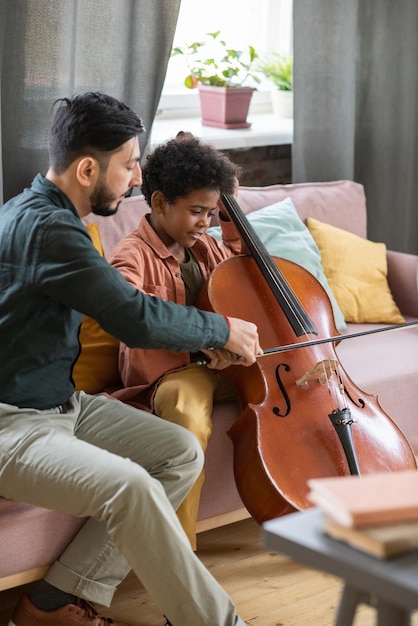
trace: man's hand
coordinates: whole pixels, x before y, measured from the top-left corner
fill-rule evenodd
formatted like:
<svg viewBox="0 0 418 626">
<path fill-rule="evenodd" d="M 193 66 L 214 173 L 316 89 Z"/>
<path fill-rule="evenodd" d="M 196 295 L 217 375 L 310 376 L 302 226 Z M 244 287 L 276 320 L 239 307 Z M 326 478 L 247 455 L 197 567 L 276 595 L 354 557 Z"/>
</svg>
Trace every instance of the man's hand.
<svg viewBox="0 0 418 626">
<path fill-rule="evenodd" d="M 257 356 L 263 355 L 263 351 L 259 343 L 259 339 L 256 324 L 237 318 L 228 318 L 230 325 L 230 334 L 228 342 L 223 347 L 237 357 L 231 364 L 250 366 L 255 362 Z"/>
<path fill-rule="evenodd" d="M 251 366 L 255 361 L 256 357 L 264 353 L 259 344 L 257 328 L 255 324 L 236 318 L 228 318 L 230 326 L 230 336 L 228 341 L 222 349 L 201 349 L 201 352 L 209 358 L 204 364 L 211 369 L 221 370 L 233 365 Z"/>
</svg>

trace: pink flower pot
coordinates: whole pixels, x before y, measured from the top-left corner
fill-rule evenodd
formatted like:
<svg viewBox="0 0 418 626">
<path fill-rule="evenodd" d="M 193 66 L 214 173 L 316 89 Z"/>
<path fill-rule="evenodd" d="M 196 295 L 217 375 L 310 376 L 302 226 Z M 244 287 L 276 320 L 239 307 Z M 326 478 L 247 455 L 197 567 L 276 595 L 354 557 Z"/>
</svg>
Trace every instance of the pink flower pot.
<svg viewBox="0 0 418 626">
<path fill-rule="evenodd" d="M 247 128 L 251 126 L 246 120 L 254 87 L 222 87 L 199 85 L 199 90 L 202 121 L 202 125 L 228 129 Z"/>
</svg>

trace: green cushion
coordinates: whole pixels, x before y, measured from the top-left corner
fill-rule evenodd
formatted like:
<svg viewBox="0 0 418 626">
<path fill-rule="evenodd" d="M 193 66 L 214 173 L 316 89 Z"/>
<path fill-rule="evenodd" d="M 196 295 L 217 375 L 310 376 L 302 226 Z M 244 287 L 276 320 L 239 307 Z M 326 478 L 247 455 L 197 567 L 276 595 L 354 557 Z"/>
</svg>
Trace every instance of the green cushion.
<svg viewBox="0 0 418 626">
<path fill-rule="evenodd" d="M 246 216 L 251 225 L 271 255 L 289 260 L 303 267 L 316 277 L 328 295 L 332 306 L 336 327 L 341 332 L 346 329 L 345 319 L 339 306 L 330 288 L 322 267 L 320 252 L 309 230 L 299 217 L 291 199 L 287 197 L 285 200 L 249 213 Z M 219 226 L 208 228 L 207 233 L 221 241 L 221 230 Z"/>
</svg>

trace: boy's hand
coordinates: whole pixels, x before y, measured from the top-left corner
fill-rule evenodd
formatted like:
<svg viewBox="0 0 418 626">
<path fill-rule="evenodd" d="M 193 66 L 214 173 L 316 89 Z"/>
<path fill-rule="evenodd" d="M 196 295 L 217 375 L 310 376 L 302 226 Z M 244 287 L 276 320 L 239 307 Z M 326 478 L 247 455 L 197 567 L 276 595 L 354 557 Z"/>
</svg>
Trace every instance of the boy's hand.
<svg viewBox="0 0 418 626">
<path fill-rule="evenodd" d="M 205 365 L 210 369 L 218 370 L 222 370 L 236 363 L 239 358 L 237 355 L 223 348 L 219 349 L 209 350 L 205 349 L 201 349 L 201 352 L 205 354 L 209 358 L 206 360 L 199 363 Z"/>
</svg>

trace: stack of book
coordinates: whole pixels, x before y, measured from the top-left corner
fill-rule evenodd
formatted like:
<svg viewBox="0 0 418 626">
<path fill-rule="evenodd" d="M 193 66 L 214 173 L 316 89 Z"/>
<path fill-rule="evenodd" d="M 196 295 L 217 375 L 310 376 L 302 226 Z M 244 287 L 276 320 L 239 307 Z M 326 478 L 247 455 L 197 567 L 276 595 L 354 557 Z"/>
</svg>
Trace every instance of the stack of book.
<svg viewBox="0 0 418 626">
<path fill-rule="evenodd" d="M 324 532 L 330 536 L 378 558 L 388 558 L 418 549 L 418 470 L 405 470 L 397 472 L 350 476 L 309 479 L 308 484 L 310 489 L 309 500 L 323 511 Z"/>
</svg>

